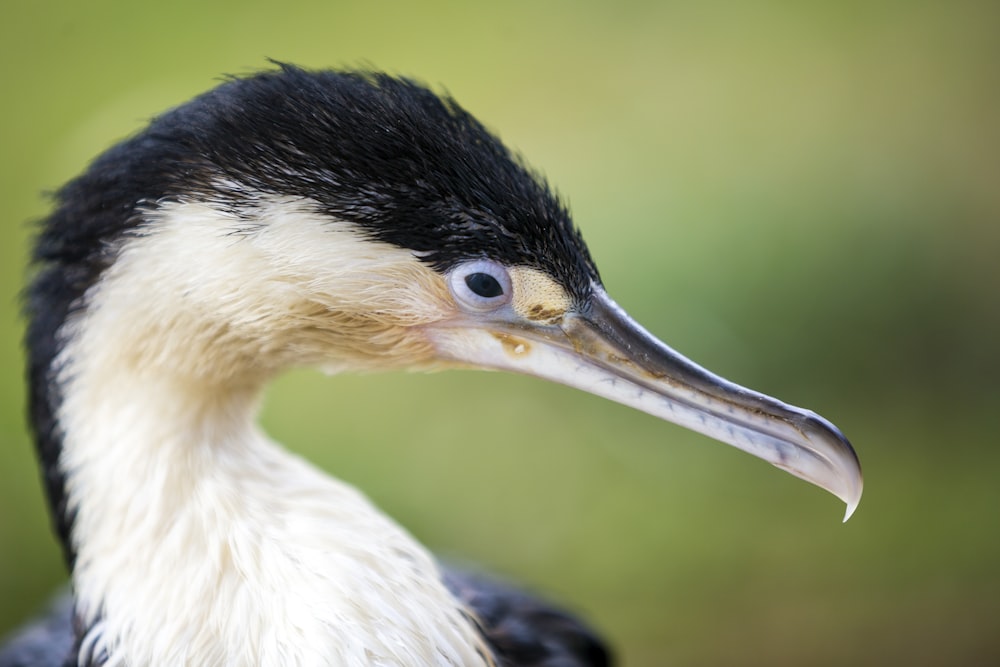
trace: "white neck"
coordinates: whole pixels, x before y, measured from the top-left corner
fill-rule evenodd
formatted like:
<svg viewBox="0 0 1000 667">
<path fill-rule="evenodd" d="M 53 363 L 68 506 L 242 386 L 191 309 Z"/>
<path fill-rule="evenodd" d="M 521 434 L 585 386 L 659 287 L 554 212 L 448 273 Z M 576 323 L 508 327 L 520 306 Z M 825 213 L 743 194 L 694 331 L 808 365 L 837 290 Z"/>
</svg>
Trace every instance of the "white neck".
<svg viewBox="0 0 1000 667">
<path fill-rule="evenodd" d="M 174 338 L 158 342 L 136 314 L 144 301 L 163 304 L 136 283 L 136 272 L 109 270 L 80 317 L 66 327 L 61 373 L 64 398 L 58 416 L 64 439 L 61 460 L 74 519 L 73 538 L 77 559 L 73 574 L 80 616 L 92 629 L 83 643 L 86 653 L 106 652 L 112 664 L 151 666 L 164 665 L 490 665 L 474 622 L 443 585 L 432 557 L 410 536 L 351 487 L 329 477 L 267 439 L 253 423 L 260 390 L 272 369 L 250 369 L 224 377 L 202 373 L 197 364 L 205 342 L 226 332 L 186 331 L 184 322 L 173 324 Z M 143 238 L 133 241 L 132 255 L 143 256 L 142 244 L 157 246 L 160 241 Z M 162 248 L 150 248 L 148 258 L 158 256 Z"/>
</svg>

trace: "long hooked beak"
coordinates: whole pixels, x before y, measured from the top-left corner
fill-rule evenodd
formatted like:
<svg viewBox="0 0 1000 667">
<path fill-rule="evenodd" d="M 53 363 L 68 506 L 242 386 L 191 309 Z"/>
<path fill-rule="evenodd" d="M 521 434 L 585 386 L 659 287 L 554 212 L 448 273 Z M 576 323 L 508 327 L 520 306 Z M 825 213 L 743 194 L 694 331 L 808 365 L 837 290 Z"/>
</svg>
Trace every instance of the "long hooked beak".
<svg viewBox="0 0 1000 667">
<path fill-rule="evenodd" d="M 622 310 L 599 286 L 594 286 L 593 296 L 583 308 L 565 314 L 555 326 L 525 322 L 481 322 L 438 328 L 429 333 L 440 355 L 459 363 L 532 375 L 571 386 L 635 408 L 739 448 L 834 494 L 848 505 L 844 521 L 851 517 L 861 498 L 863 483 L 859 461 L 850 443 L 833 424 L 813 412 L 793 406 L 728 381 L 695 364 L 650 334 Z"/>
</svg>

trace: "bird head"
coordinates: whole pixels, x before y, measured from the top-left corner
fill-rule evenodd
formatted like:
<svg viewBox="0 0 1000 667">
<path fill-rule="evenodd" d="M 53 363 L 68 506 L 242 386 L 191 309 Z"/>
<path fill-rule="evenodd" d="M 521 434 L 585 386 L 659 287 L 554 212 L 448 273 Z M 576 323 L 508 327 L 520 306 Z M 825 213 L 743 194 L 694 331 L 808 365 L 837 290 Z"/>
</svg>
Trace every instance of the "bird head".
<svg viewBox="0 0 1000 667">
<path fill-rule="evenodd" d="M 205 377 L 232 378 L 252 369 L 266 375 L 293 364 L 315 364 L 334 370 L 465 367 L 512 371 L 562 383 L 622 403 L 728 443 L 833 493 L 854 511 L 862 491 L 861 469 L 851 445 L 832 424 L 813 413 L 728 382 L 693 363 L 643 329 L 607 295 L 591 256 L 564 206 L 545 183 L 457 103 L 408 80 L 370 73 L 308 72 L 288 67 L 228 82 L 155 120 L 145 131 L 112 149 L 60 193 L 61 205 L 43 233 L 38 253 L 46 265 L 77 266 L 75 288 L 86 303 L 129 303 L 131 347 L 137 369 L 186 366 Z M 121 298 L 101 300 L 101 293 L 117 289 Z"/>
</svg>

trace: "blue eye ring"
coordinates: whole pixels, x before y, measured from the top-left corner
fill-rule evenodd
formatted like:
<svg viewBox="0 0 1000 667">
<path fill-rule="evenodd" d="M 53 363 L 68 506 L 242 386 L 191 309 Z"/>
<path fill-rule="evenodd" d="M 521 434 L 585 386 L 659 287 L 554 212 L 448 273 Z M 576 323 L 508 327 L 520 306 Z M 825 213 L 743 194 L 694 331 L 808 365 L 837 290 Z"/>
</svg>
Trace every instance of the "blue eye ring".
<svg viewBox="0 0 1000 667">
<path fill-rule="evenodd" d="M 453 269 L 449 277 L 449 285 L 456 302 L 466 310 L 484 312 L 497 309 L 510 302 L 512 294 L 511 278 L 508 271 L 503 265 L 492 260 L 482 259 L 464 263 Z"/>
</svg>

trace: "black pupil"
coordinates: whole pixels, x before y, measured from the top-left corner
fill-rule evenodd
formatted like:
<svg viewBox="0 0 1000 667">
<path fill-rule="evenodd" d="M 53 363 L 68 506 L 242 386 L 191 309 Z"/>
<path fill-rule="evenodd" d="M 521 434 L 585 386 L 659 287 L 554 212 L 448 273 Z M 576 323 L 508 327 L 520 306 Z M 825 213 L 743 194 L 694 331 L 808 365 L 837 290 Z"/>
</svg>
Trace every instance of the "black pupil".
<svg viewBox="0 0 1000 667">
<path fill-rule="evenodd" d="M 493 298 L 503 295 L 503 289 L 499 282 L 491 275 L 484 273 L 471 273 L 465 277 L 465 281 L 470 290 L 481 297 L 488 298 Z"/>
</svg>

